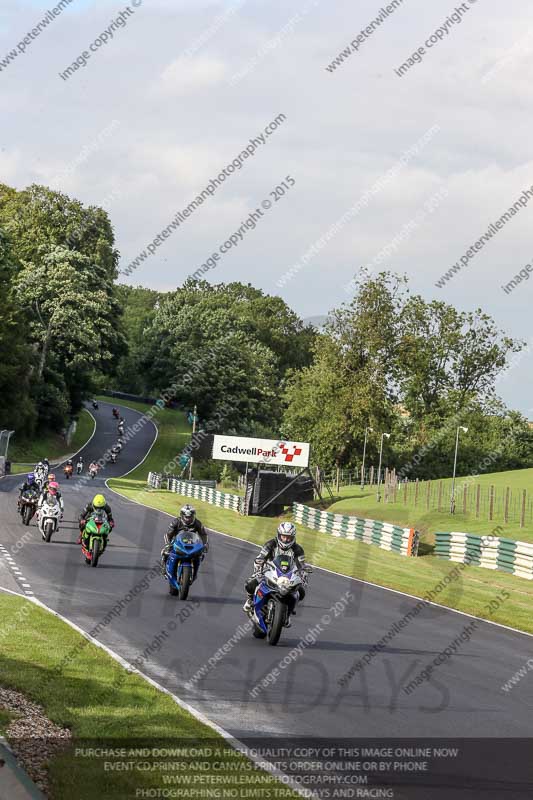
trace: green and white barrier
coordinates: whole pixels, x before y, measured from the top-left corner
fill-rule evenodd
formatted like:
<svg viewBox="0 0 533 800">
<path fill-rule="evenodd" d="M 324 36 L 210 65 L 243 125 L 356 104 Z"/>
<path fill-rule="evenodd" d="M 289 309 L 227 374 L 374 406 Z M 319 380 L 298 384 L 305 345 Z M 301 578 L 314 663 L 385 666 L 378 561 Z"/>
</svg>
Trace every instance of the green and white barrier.
<svg viewBox="0 0 533 800">
<path fill-rule="evenodd" d="M 169 490 L 184 496 L 195 498 L 219 507 L 232 510 L 240 513 L 243 502 L 243 498 L 237 495 L 221 492 L 214 489 L 175 479 L 169 479 Z"/>
<path fill-rule="evenodd" d="M 436 540 L 435 553 L 438 557 L 458 562 L 490 569 L 503 571 L 526 579 L 533 580 L 533 544 L 489 535 L 485 536 L 459 532 L 439 532 L 435 534 Z"/>
<path fill-rule="evenodd" d="M 158 473 L 149 472 L 148 475 L 147 482 L 150 487 L 156 489 L 160 489 L 162 485 L 162 475 Z"/>
<path fill-rule="evenodd" d="M 309 528 L 337 537 L 360 541 L 406 556 L 416 556 L 418 551 L 419 533 L 411 528 L 404 528 L 385 522 L 326 512 L 303 505 L 294 502 L 293 513 L 295 522 L 299 523 Z"/>
</svg>

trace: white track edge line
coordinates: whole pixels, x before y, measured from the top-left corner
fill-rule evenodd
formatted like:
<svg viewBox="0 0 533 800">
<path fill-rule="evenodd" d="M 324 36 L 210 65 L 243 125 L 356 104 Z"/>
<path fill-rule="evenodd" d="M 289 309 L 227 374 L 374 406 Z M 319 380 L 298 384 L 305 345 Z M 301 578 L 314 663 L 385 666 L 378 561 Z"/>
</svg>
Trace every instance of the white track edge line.
<svg viewBox="0 0 533 800">
<path fill-rule="evenodd" d="M 303 791 L 301 786 L 288 775 L 261 758 L 250 753 L 246 745 L 223 728 L 175 694 L 144 673 L 130 665 L 127 661 L 104 644 L 91 636 L 75 623 L 49 607 L 36 597 L 28 597 L 0 586 L 1 591 L 23 598 L 47 611 L 76 631 L 93 644 L 105 652 L 124 668 L 130 672 L 139 676 L 155 688 L 170 697 L 180 708 L 189 713 L 198 721 L 215 731 L 235 749 L 263 770 L 278 779 L 283 778 L 285 784 L 302 797 L 317 797 L 308 790 Z"/>
</svg>

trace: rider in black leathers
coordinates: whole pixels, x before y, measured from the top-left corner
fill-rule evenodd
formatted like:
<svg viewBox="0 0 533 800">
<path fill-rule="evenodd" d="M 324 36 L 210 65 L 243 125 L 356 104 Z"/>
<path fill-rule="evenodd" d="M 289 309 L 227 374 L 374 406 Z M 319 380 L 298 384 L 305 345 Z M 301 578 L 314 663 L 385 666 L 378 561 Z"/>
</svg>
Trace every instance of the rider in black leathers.
<svg viewBox="0 0 533 800">
<path fill-rule="evenodd" d="M 205 547 L 204 553 L 207 553 L 209 547 L 208 536 L 205 526 L 196 517 L 196 511 L 191 505 L 187 504 L 181 508 L 179 516 L 174 519 L 170 524 L 165 536 L 165 546 L 161 552 L 161 574 L 166 576 L 166 562 L 172 548 L 172 544 L 177 534 L 184 530 L 192 530 L 199 534 Z"/>
<path fill-rule="evenodd" d="M 264 544 L 254 562 L 254 573 L 245 584 L 247 596 L 243 609 L 246 613 L 252 612 L 254 594 L 268 562 L 273 560 L 280 555 L 287 555 L 293 558 L 297 569 L 304 572 L 310 571 L 306 564 L 304 550 L 296 541 L 296 527 L 290 522 L 282 522 L 278 527 L 276 537 L 269 540 Z M 299 599 L 303 600 L 306 590 L 301 586 L 299 590 Z"/>
</svg>

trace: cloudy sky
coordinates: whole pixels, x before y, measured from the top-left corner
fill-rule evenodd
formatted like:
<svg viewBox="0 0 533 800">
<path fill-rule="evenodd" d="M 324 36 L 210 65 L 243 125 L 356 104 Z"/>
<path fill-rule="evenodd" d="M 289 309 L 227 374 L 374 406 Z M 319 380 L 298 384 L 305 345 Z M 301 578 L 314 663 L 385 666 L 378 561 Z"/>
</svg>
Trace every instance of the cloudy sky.
<svg viewBox="0 0 533 800">
<path fill-rule="evenodd" d="M 126 269 L 193 199 L 278 117 L 277 128 L 231 171 L 208 199 L 155 246 L 125 281 L 171 290 L 218 252 L 215 268 L 205 275 L 211 281 L 245 280 L 283 297 L 304 317 L 320 315 L 350 298 L 349 282 L 363 265 L 408 273 L 414 291 L 470 309 L 481 305 L 511 334 L 532 342 L 533 280 L 524 280 L 507 294 L 501 288 L 533 260 L 533 198 L 441 288 L 435 284 L 533 183 L 532 104 L 533 20 L 528 0 L 430 0 L 404 0 L 388 13 L 386 0 L 159 0 L 129 0 L 131 4 L 74 0 L 33 38 L 24 39 L 56 4 L 52 2 L 1 0 L 0 29 L 0 180 L 21 188 L 33 182 L 49 184 L 88 203 L 106 205 L 114 225 L 122 269 Z M 504 400 L 533 417 L 533 345 L 497 388 Z M 326 69 L 354 40 L 357 48 L 334 69 Z M 241 227 L 258 207 L 257 227 Z M 378 17 L 382 20 L 370 33 L 359 36 Z M 76 60 L 86 63 L 62 77 Z"/>
</svg>

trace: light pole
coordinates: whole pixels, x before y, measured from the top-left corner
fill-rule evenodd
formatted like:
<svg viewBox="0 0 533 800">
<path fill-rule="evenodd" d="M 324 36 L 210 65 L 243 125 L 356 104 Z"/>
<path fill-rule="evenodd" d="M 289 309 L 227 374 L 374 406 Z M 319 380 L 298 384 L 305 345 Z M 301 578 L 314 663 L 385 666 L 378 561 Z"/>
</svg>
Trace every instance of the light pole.
<svg viewBox="0 0 533 800">
<path fill-rule="evenodd" d="M 452 484 L 452 488 L 450 506 L 450 513 L 453 514 L 455 513 L 455 485 L 456 469 L 458 453 L 459 433 L 462 430 L 465 434 L 468 430 L 468 428 L 460 425 L 457 429 L 455 450 L 453 471 Z"/>
<path fill-rule="evenodd" d="M 380 448 L 379 462 L 378 473 L 378 482 L 377 497 L 378 503 L 381 499 L 380 493 L 381 477 L 381 469 L 382 459 L 383 445 L 384 437 L 389 439 L 391 435 L 390 433 L 382 433 L 381 437 Z"/>
<path fill-rule="evenodd" d="M 194 434 L 196 433 L 197 411 L 197 406 L 194 404 L 193 417 L 192 439 L 194 442 Z M 193 459 L 192 452 L 192 448 L 191 451 L 189 465 L 189 482 L 192 478 Z"/>
<path fill-rule="evenodd" d="M 361 491 L 365 490 L 364 489 L 365 477 L 365 461 L 366 453 L 367 439 L 368 431 L 373 432 L 373 428 L 369 427 L 366 427 L 365 430 L 364 445 L 362 462 L 361 483 Z"/>
</svg>

